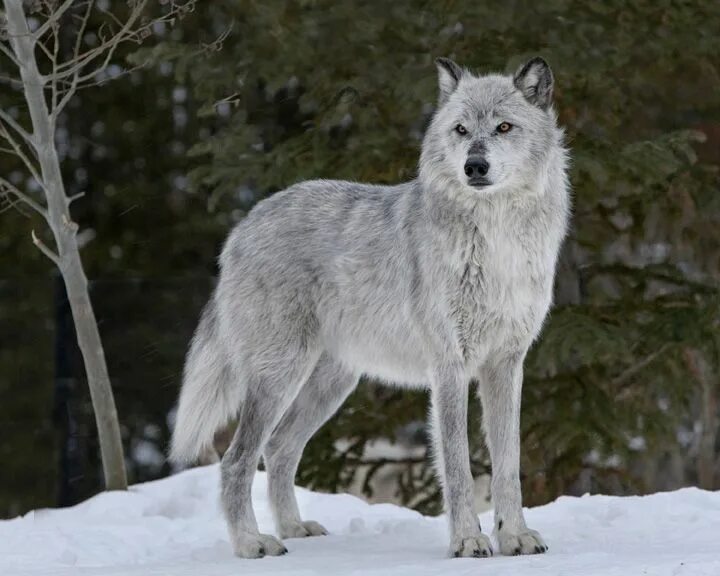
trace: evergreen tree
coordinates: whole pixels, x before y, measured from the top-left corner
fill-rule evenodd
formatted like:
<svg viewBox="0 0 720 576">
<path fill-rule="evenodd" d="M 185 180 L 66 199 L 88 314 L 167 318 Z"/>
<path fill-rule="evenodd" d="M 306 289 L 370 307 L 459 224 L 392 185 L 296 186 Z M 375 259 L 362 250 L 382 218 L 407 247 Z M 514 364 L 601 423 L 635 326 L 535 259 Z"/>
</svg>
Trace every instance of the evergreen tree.
<svg viewBox="0 0 720 576">
<path fill-rule="evenodd" d="M 214 198 L 229 197 L 245 210 L 260 198 L 299 180 L 320 177 L 392 183 L 414 177 L 423 128 L 433 110 L 436 96 L 433 58 L 443 54 L 479 71 L 512 71 L 523 58 L 539 52 L 553 64 L 557 79 L 557 108 L 573 154 L 574 219 L 558 280 L 555 309 L 527 364 L 523 416 L 525 494 L 528 503 L 538 503 L 568 491 L 640 492 L 698 482 L 698 463 L 705 462 L 704 486 L 716 487 L 718 352 L 718 157 L 703 151 L 704 134 L 720 117 L 718 64 L 720 8 L 712 2 L 639 4 L 620 1 L 581 3 L 561 0 L 549 3 L 429 2 L 226 2 L 214 7 L 216 21 L 232 22 L 232 33 L 222 50 L 199 62 L 186 42 L 168 43 L 153 55 L 176 60 L 178 77 L 191 85 L 215 131 L 189 149 L 199 165 L 190 172 L 191 188 Z M 300 477 L 310 485 L 332 490 L 349 483 L 362 464 L 365 447 L 380 438 L 394 441 L 402 428 L 424 418 L 426 400 L 422 394 L 381 391 L 365 385 L 308 449 Z M 425 462 L 408 462 L 398 488 L 404 500 L 424 510 L 438 510 L 438 493 Z M 373 475 L 385 462 L 363 465 L 362 474 Z M 480 470 L 487 460 L 479 446 L 475 466 Z M 336 448 L 338 438 L 351 440 L 343 451 Z M 682 466 L 667 468 L 679 455 Z"/>
<path fill-rule="evenodd" d="M 98 233 L 88 237 L 82 253 L 90 278 L 104 278 L 106 310 L 101 323 L 121 413 L 133 414 L 124 433 L 126 444 L 149 442 L 163 450 L 169 431 L 164 417 L 176 394 L 185 346 L 215 270 L 215 258 L 225 233 L 260 199 L 301 179 L 324 177 L 392 184 L 415 176 L 422 134 L 436 103 L 435 56 L 449 56 L 478 72 L 511 71 L 527 57 L 538 53 L 550 61 L 556 76 L 556 105 L 573 156 L 574 219 L 558 275 L 555 307 L 527 362 L 523 406 L 523 476 L 526 504 L 542 503 L 562 493 L 594 492 L 637 493 L 692 484 L 718 488 L 719 305 L 720 253 L 718 182 L 720 127 L 720 5 L 712 0 L 641 3 L 617 0 L 529 2 L 442 1 L 221 0 L 199 3 L 192 15 L 172 30 L 156 31 L 164 43 L 132 54 L 129 66 L 150 61 L 150 66 L 115 82 L 112 90 L 87 89 L 65 111 L 68 138 L 62 144 L 68 193 L 88 192 L 76 205 L 79 224 Z M 440 511 L 439 494 L 425 450 L 426 395 L 377 387 L 366 381 L 307 449 L 298 481 L 312 487 L 335 491 L 358 482 L 370 493 L 373 478 L 393 469 L 401 501 L 427 512 Z M 33 348 L 13 342 L 19 354 L 0 353 L 0 411 L 38 416 L 36 405 L 48 400 Z M 21 214 L 3 213 L 0 258 L 8 275 L 32 281 L 44 272 L 41 259 L 27 239 Z M 371 455 L 370 448 L 380 440 L 421 447 L 396 465 Z M 480 433 L 478 402 L 472 402 L 473 465 L 476 475 L 489 471 Z M 2 320 L 18 332 L 29 319 L 17 305 L 0 307 Z M 128 470 L 134 480 L 168 472 L 137 462 Z M 34 307 L 51 315 L 48 296 L 34 290 Z M 34 379 L 23 404 L 10 390 Z M 6 109 L 15 102 L 12 90 L 1 90 L 0 103 Z M 9 175 L 16 169 L 11 160 L 0 158 L 0 170 Z M 21 301 L 17 285 L 6 282 L 3 291 Z M 34 341 L 48 343 L 48 329 L 36 328 Z M 145 278 L 128 290 L 127 276 Z"/>
</svg>

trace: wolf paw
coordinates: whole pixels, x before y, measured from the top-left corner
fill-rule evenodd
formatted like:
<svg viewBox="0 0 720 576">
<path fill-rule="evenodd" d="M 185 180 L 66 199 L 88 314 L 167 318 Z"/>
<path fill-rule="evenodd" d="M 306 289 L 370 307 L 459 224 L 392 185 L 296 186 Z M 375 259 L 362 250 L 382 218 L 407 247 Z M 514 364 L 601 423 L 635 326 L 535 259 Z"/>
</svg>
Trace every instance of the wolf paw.
<svg viewBox="0 0 720 576">
<path fill-rule="evenodd" d="M 501 552 L 505 555 L 538 554 L 544 553 L 549 549 L 538 532 L 534 530 L 528 529 L 518 533 L 506 533 L 500 532 L 497 537 Z"/>
<path fill-rule="evenodd" d="M 301 521 L 286 524 L 281 527 L 280 531 L 280 535 L 283 539 L 288 538 L 297 538 L 327 535 L 328 531 L 320 524 L 314 521 Z"/>
<path fill-rule="evenodd" d="M 493 556 L 493 550 L 489 538 L 483 534 L 472 537 L 453 539 L 450 551 L 451 556 L 458 557 L 474 557 L 479 558 Z"/>
<path fill-rule="evenodd" d="M 242 558 L 260 558 L 266 556 L 279 556 L 287 553 L 287 549 L 280 540 L 270 535 L 262 534 L 241 533 L 234 538 L 233 547 L 235 555 Z"/>
</svg>

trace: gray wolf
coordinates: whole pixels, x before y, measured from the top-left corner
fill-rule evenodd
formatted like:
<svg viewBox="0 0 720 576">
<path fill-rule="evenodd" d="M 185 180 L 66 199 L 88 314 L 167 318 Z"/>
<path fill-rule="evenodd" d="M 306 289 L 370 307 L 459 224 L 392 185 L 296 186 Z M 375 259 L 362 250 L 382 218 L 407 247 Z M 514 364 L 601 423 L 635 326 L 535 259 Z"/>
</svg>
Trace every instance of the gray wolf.
<svg viewBox="0 0 720 576">
<path fill-rule="evenodd" d="M 450 555 L 484 557 L 494 553 L 490 539 L 481 530 L 473 503 L 467 432 L 468 388 L 477 381 L 493 472 L 491 490 L 495 513 L 494 531 L 501 554 L 542 554 L 547 548 L 540 535 L 527 527 L 522 510 L 519 471 L 519 419 L 524 357 L 542 325 L 551 304 L 555 267 L 569 215 L 568 155 L 552 104 L 553 74 L 542 58 L 531 59 L 513 75 L 476 75 L 445 58 L 437 59 L 440 100 L 423 140 L 417 179 L 393 187 L 322 179 L 299 183 L 260 202 L 230 234 L 221 253 L 219 283 L 203 313 L 188 354 L 170 456 L 177 462 L 192 462 L 211 444 L 214 432 L 233 417 L 240 423 L 221 464 L 222 502 L 235 554 L 246 559 L 287 552 L 281 540 L 259 532 L 251 502 L 251 483 L 261 455 L 264 459 L 277 534 L 283 539 L 326 534 L 319 522 L 301 519 L 294 493 L 294 477 L 305 443 L 340 406 L 364 374 L 394 385 L 429 388 L 435 457 L 449 523 Z"/>
</svg>

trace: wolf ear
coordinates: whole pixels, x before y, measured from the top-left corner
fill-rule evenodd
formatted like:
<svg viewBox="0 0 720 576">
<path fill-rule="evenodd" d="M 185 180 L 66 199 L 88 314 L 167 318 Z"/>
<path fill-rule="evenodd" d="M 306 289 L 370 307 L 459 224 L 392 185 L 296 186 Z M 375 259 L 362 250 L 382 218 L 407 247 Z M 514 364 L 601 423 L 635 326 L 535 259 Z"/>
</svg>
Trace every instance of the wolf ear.
<svg viewBox="0 0 720 576">
<path fill-rule="evenodd" d="M 528 101 L 544 110 L 548 109 L 552 103 L 554 80 L 550 66 L 542 57 L 535 57 L 519 68 L 514 77 L 514 84 L 523 94 Z"/>
<path fill-rule="evenodd" d="M 449 97 L 455 90 L 463 73 L 462 68 L 449 58 L 440 57 L 435 60 L 438 71 L 439 93 L 439 104 L 441 105 L 445 103 Z"/>
</svg>

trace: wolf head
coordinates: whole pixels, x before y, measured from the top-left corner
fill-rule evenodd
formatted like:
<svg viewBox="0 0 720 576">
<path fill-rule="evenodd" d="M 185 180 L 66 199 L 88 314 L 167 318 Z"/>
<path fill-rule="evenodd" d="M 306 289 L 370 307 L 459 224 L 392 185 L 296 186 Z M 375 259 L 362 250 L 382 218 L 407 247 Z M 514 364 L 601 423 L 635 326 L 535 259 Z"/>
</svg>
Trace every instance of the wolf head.
<svg viewBox="0 0 720 576">
<path fill-rule="evenodd" d="M 427 182 L 446 187 L 458 185 L 467 192 L 479 194 L 492 194 L 508 187 L 522 187 L 537 181 L 544 167 L 544 163 L 550 149 L 558 144 L 561 134 L 556 126 L 556 117 L 552 107 L 553 75 L 546 61 L 537 56 L 519 68 L 514 76 L 495 75 L 477 76 L 448 59 L 440 58 L 436 61 L 439 77 L 440 96 L 438 108 L 425 135 L 420 164 L 420 177 Z"/>
</svg>

